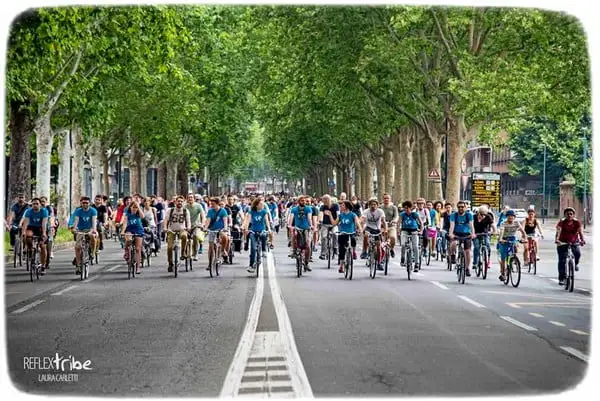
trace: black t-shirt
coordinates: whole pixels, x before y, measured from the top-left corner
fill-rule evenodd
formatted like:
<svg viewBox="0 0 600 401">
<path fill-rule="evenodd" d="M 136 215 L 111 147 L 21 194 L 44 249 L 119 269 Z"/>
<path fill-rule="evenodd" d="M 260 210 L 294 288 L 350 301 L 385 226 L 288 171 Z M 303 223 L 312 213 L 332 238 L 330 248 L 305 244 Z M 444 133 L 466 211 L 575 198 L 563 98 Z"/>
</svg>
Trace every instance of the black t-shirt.
<svg viewBox="0 0 600 401">
<path fill-rule="evenodd" d="M 235 224 L 239 213 L 241 210 L 239 206 L 235 204 L 232 206 L 226 206 L 226 207 L 228 210 L 228 214 L 231 214 L 232 218 L 233 224 Z"/>
<path fill-rule="evenodd" d="M 322 205 L 320 208 L 320 212 L 323 212 L 329 210 L 331 213 L 334 220 L 337 218 L 337 215 L 339 211 L 339 207 L 337 204 L 333 204 L 329 207 L 325 206 L 327 205 Z M 330 218 L 328 215 L 324 215 L 323 218 L 323 224 L 326 225 L 331 225 L 332 223 Z"/>
<path fill-rule="evenodd" d="M 493 223 L 493 219 L 489 215 L 486 215 L 484 219 L 480 221 L 478 215 L 475 215 L 473 219 L 473 223 L 475 232 L 475 234 L 487 233 Z"/>
<path fill-rule="evenodd" d="M 107 209 L 106 206 L 103 205 L 97 206 L 94 204 L 90 207 L 93 207 L 97 212 L 97 221 L 101 223 L 105 223 L 105 217 L 107 213 Z"/>
<path fill-rule="evenodd" d="M 450 228 L 450 220 L 449 216 L 450 216 L 452 212 L 450 214 L 446 212 L 442 212 L 441 216 L 443 219 L 443 230 L 447 232 L 449 232 Z"/>
<path fill-rule="evenodd" d="M 164 213 L 163 215 L 164 209 L 164 204 L 161 202 L 157 202 L 152 205 L 156 208 L 158 221 L 159 222 L 163 221 L 164 217 Z"/>
<path fill-rule="evenodd" d="M 352 212 L 353 212 L 359 217 L 361 217 L 361 206 L 359 202 L 355 203 L 352 203 Z"/>
</svg>

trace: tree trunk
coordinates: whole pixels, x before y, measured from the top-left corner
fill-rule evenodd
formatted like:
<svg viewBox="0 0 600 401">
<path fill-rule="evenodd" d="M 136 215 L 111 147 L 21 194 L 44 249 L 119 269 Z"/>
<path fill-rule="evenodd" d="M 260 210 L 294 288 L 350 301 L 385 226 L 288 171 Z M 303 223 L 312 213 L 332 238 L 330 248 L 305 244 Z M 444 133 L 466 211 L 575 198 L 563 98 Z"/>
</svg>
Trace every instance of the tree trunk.
<svg viewBox="0 0 600 401">
<path fill-rule="evenodd" d="M 72 208 L 79 207 L 80 203 L 80 199 L 84 194 L 83 186 L 84 182 L 84 172 L 85 168 L 84 163 L 84 149 L 82 141 L 82 128 L 77 124 L 73 124 L 70 135 L 71 139 L 72 173 L 72 187 L 71 191 L 72 199 Z"/>
<path fill-rule="evenodd" d="M 140 179 L 140 192 L 144 197 L 149 195 L 147 183 L 148 169 L 148 158 L 141 154 L 139 156 L 138 167 Z"/>
<path fill-rule="evenodd" d="M 16 200 L 18 194 L 24 194 L 30 200 L 31 192 L 30 180 L 31 170 L 31 156 L 29 148 L 29 140 L 31 133 L 31 118 L 28 110 L 24 108 L 27 104 L 16 101 L 11 101 L 10 108 L 10 120 L 9 124 L 11 145 L 9 163 L 8 202 L 7 200 L 8 207 L 12 206 L 13 201 Z"/>
<path fill-rule="evenodd" d="M 347 163 L 344 165 L 348 166 L 344 172 L 344 184 L 345 188 L 344 192 L 346 192 L 348 201 L 351 198 L 352 194 L 352 178 L 351 174 L 352 168 L 350 164 Z"/>
<path fill-rule="evenodd" d="M 184 196 L 188 196 L 187 195 L 189 191 L 188 178 L 188 168 L 187 163 L 180 163 L 178 166 L 179 193 Z"/>
<path fill-rule="evenodd" d="M 362 177 L 362 173 L 363 165 L 361 160 L 357 158 L 354 168 L 355 186 L 355 190 L 354 195 L 356 195 L 359 200 L 362 196 L 362 186 L 363 182 Z"/>
<path fill-rule="evenodd" d="M 103 164 L 103 151 L 101 143 L 98 139 L 92 139 L 88 154 L 89 154 L 91 170 L 92 186 L 92 197 L 102 193 L 102 178 L 100 173 L 100 169 Z"/>
<path fill-rule="evenodd" d="M 412 148 L 412 162 L 410 166 L 412 179 L 411 178 L 412 196 L 411 200 L 414 201 L 422 195 L 421 188 L 421 157 L 420 153 L 421 151 L 420 140 L 416 140 Z"/>
<path fill-rule="evenodd" d="M 394 181 L 395 176 L 394 165 L 394 156 L 392 152 L 388 150 L 384 150 L 384 167 L 383 165 L 385 181 L 384 193 L 392 194 L 395 180 Z"/>
<path fill-rule="evenodd" d="M 69 183 L 70 173 L 71 147 L 69 141 L 69 129 L 65 129 L 57 132 L 56 131 L 58 156 L 59 157 L 57 195 L 56 202 L 58 218 L 62 226 L 66 225 L 67 219 L 70 213 L 69 206 L 69 200 L 70 192 Z"/>
<path fill-rule="evenodd" d="M 366 164 L 365 173 L 365 200 L 366 201 L 374 196 L 373 176 L 375 167 L 375 163 L 372 159 L 368 159 Z"/>
<path fill-rule="evenodd" d="M 166 199 L 170 199 L 177 195 L 177 175 L 178 163 L 174 161 L 169 163 L 167 168 L 166 175 Z M 211 194 L 214 194 L 216 187 L 213 187 L 211 180 Z"/>
<path fill-rule="evenodd" d="M 383 157 L 375 156 L 375 163 L 377 182 L 377 190 L 374 192 L 378 199 L 381 199 L 385 190 L 385 179 L 384 162 Z"/>
<path fill-rule="evenodd" d="M 448 171 L 446 195 L 447 201 L 456 204 L 460 197 L 461 171 L 461 163 L 465 153 L 465 145 L 477 134 L 478 130 L 477 126 L 467 129 L 464 122 L 464 117 L 460 116 L 454 119 L 450 118 L 450 130 L 448 136 Z"/>
<path fill-rule="evenodd" d="M 161 197 L 166 198 L 166 183 L 167 169 L 166 162 L 162 161 L 158 166 L 157 173 L 157 196 Z"/>
<path fill-rule="evenodd" d="M 110 197 L 111 193 L 110 189 L 109 168 L 109 160 L 107 150 L 101 148 L 102 170 L 103 171 L 102 176 L 102 182 L 103 192 L 105 195 Z"/>
<path fill-rule="evenodd" d="M 421 196 L 427 200 L 431 200 L 429 190 L 429 181 L 428 177 L 429 169 L 431 164 L 429 159 L 429 155 L 431 146 L 430 141 L 425 138 L 421 136 L 420 144 L 421 148 L 420 154 L 421 160 L 421 176 Z"/>
<path fill-rule="evenodd" d="M 53 138 L 54 134 L 51 128 L 50 119 L 51 116 L 48 112 L 46 115 L 42 116 L 36 121 L 37 123 L 34 128 L 34 132 L 36 136 L 36 197 L 45 196 L 49 198 L 50 192 L 51 164 L 51 154 L 53 143 Z"/>
<path fill-rule="evenodd" d="M 394 153 L 394 186 L 393 201 L 399 206 L 405 199 L 405 185 L 404 181 L 407 170 L 404 170 L 402 164 L 402 159 L 406 157 L 406 149 L 403 145 L 402 136 L 407 134 L 404 130 L 397 130 L 394 143 L 396 150 Z"/>
<path fill-rule="evenodd" d="M 441 165 L 442 143 L 443 136 L 437 130 L 431 122 L 429 132 L 426 138 L 425 138 L 428 144 L 428 159 L 430 168 L 435 168 L 437 172 L 441 174 Z M 435 181 L 428 180 L 428 196 L 432 201 L 441 200 L 442 198 L 442 193 L 441 180 Z"/>
<path fill-rule="evenodd" d="M 411 125 L 407 130 L 405 135 L 402 137 L 403 141 L 403 149 L 405 149 L 405 156 L 402 161 L 405 179 L 404 184 L 405 192 L 404 199 L 414 201 L 416 198 L 417 191 L 415 187 L 415 183 L 413 175 L 413 172 L 415 168 L 414 164 L 417 134 L 416 132 L 417 128 Z"/>
</svg>

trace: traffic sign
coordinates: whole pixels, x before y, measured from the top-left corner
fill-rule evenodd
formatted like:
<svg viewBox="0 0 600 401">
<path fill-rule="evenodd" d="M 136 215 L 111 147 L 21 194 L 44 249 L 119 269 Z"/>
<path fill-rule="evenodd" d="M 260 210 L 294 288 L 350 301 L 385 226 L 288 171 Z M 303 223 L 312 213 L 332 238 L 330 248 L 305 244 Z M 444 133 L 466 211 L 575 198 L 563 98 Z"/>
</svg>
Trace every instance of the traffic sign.
<svg viewBox="0 0 600 401">
<path fill-rule="evenodd" d="M 472 206 L 477 207 L 483 204 L 487 204 L 493 208 L 500 209 L 501 191 L 501 175 L 497 173 L 472 173 L 472 187 L 471 192 Z"/>
<path fill-rule="evenodd" d="M 437 169 L 436 168 L 432 168 L 429 172 L 428 175 L 428 179 L 430 180 L 437 181 L 441 179 L 441 177 Z"/>
</svg>

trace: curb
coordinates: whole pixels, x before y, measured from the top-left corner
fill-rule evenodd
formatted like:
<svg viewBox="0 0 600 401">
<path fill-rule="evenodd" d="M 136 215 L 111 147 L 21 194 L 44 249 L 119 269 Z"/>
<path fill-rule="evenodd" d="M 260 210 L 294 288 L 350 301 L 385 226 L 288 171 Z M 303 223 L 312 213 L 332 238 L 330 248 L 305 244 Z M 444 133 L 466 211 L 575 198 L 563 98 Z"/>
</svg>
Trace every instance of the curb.
<svg viewBox="0 0 600 401">
<path fill-rule="evenodd" d="M 69 249 L 74 247 L 74 242 L 72 241 L 70 242 L 54 245 L 52 249 L 54 251 L 58 251 L 66 249 Z M 4 255 L 4 263 L 5 265 L 13 262 L 13 257 L 14 253 L 10 251 L 8 255 Z"/>
</svg>

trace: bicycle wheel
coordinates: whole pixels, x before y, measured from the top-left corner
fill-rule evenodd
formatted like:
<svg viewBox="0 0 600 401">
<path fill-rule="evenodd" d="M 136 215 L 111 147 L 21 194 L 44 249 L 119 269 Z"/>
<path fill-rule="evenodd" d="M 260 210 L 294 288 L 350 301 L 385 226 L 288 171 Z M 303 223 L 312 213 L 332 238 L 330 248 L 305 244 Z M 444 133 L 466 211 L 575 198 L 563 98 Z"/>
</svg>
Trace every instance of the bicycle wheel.
<svg viewBox="0 0 600 401">
<path fill-rule="evenodd" d="M 511 267 L 511 276 L 510 278 L 512 286 L 516 288 L 519 284 L 521 279 L 521 267 L 520 260 L 516 257 L 515 256 L 512 260 Z"/>
<path fill-rule="evenodd" d="M 256 251 L 255 254 L 256 255 L 255 266 L 256 277 L 258 278 L 259 276 L 259 271 L 261 264 L 262 255 L 260 246 L 258 246 Z"/>
<path fill-rule="evenodd" d="M 410 248 L 407 248 L 405 252 L 405 262 L 407 271 L 408 279 L 409 280 L 411 280 L 412 266 L 412 252 Z"/>
<path fill-rule="evenodd" d="M 346 249 L 346 252 L 344 264 L 344 272 L 345 278 L 351 280 L 352 278 L 352 260 L 351 249 Z"/>
<path fill-rule="evenodd" d="M 299 253 L 296 256 L 297 278 L 298 277 L 299 279 L 302 275 L 303 264 L 302 255 L 303 254 Z M 302 252 L 301 250 L 300 252 Z"/>
<path fill-rule="evenodd" d="M 537 255 L 535 250 L 532 250 L 531 254 L 530 255 L 530 268 L 532 263 L 533 265 L 533 274 L 536 275 L 537 269 Z"/>
<path fill-rule="evenodd" d="M 214 259 L 215 267 L 215 272 L 216 276 L 219 276 L 219 270 L 221 263 L 221 258 L 219 257 Z M 221 253 L 221 251 L 220 246 L 217 251 L 217 255 L 220 255 Z"/>
<path fill-rule="evenodd" d="M 17 260 L 19 260 L 19 266 L 22 266 L 21 261 L 21 249 L 20 239 L 17 237 L 15 241 L 14 247 L 13 266 L 15 269 L 17 266 Z"/>
<path fill-rule="evenodd" d="M 377 263 L 374 250 L 371 250 L 369 253 L 369 268 L 370 270 L 369 274 L 372 279 L 374 279 L 376 274 Z"/>
<path fill-rule="evenodd" d="M 28 249 L 27 252 L 26 264 L 28 269 L 30 273 L 30 281 L 33 282 L 33 277 L 34 273 L 33 271 L 34 267 L 33 255 L 33 251 Z"/>
<path fill-rule="evenodd" d="M 482 265 L 482 279 L 486 279 L 487 278 L 487 274 L 488 268 L 487 269 L 489 259 L 488 258 L 487 248 L 483 248 L 483 253 L 480 254 L 480 262 Z"/>
<path fill-rule="evenodd" d="M 574 288 L 574 263 L 573 259 L 569 259 L 568 262 L 568 274 L 565 286 L 567 288 L 564 288 L 570 292 L 573 292 Z"/>
<path fill-rule="evenodd" d="M 174 247 L 173 250 L 173 261 L 174 269 L 173 267 L 174 273 L 174 274 L 175 279 L 178 275 L 179 257 L 178 253 L 179 249 L 178 247 Z M 212 271 L 211 273 L 211 278 L 212 276 Z"/>
<path fill-rule="evenodd" d="M 151 262 L 150 263 L 151 256 L 151 252 L 150 248 L 147 248 L 146 253 L 146 266 L 149 267 Z"/>
<path fill-rule="evenodd" d="M 331 258 L 332 254 L 331 245 L 331 239 L 329 235 L 328 234 L 327 241 L 327 257 L 328 261 L 327 268 L 330 269 L 331 265 Z"/>
<path fill-rule="evenodd" d="M 384 267 L 384 275 L 387 276 L 388 272 L 389 259 L 390 257 L 389 253 L 389 249 L 387 249 L 385 250 Z"/>
<path fill-rule="evenodd" d="M 190 256 L 190 252 L 191 252 L 189 244 L 189 240 L 188 243 L 186 245 L 186 251 L 187 256 L 185 260 L 185 271 L 188 272 L 188 267 L 190 260 L 191 262 Z"/>
<path fill-rule="evenodd" d="M 40 256 L 41 256 L 36 247 L 34 250 L 34 255 L 33 259 L 34 263 L 34 268 L 36 276 L 36 280 L 39 280 L 39 276 L 40 260 L 39 261 Z"/>
<path fill-rule="evenodd" d="M 426 266 L 429 266 L 430 264 L 431 256 L 431 252 L 428 250 L 426 250 L 427 256 L 425 257 L 426 261 Z"/>
<path fill-rule="evenodd" d="M 463 251 L 461 251 L 459 255 L 459 260 L 460 266 L 459 273 L 459 277 L 458 281 L 462 284 L 466 283 L 465 282 L 466 272 L 465 260 L 465 256 Z"/>
<path fill-rule="evenodd" d="M 511 266 L 513 257 L 511 257 L 507 259 L 505 263 L 505 271 L 504 284 L 506 285 L 510 282 L 511 278 L 511 273 L 512 269 L 509 267 Z"/>
</svg>

